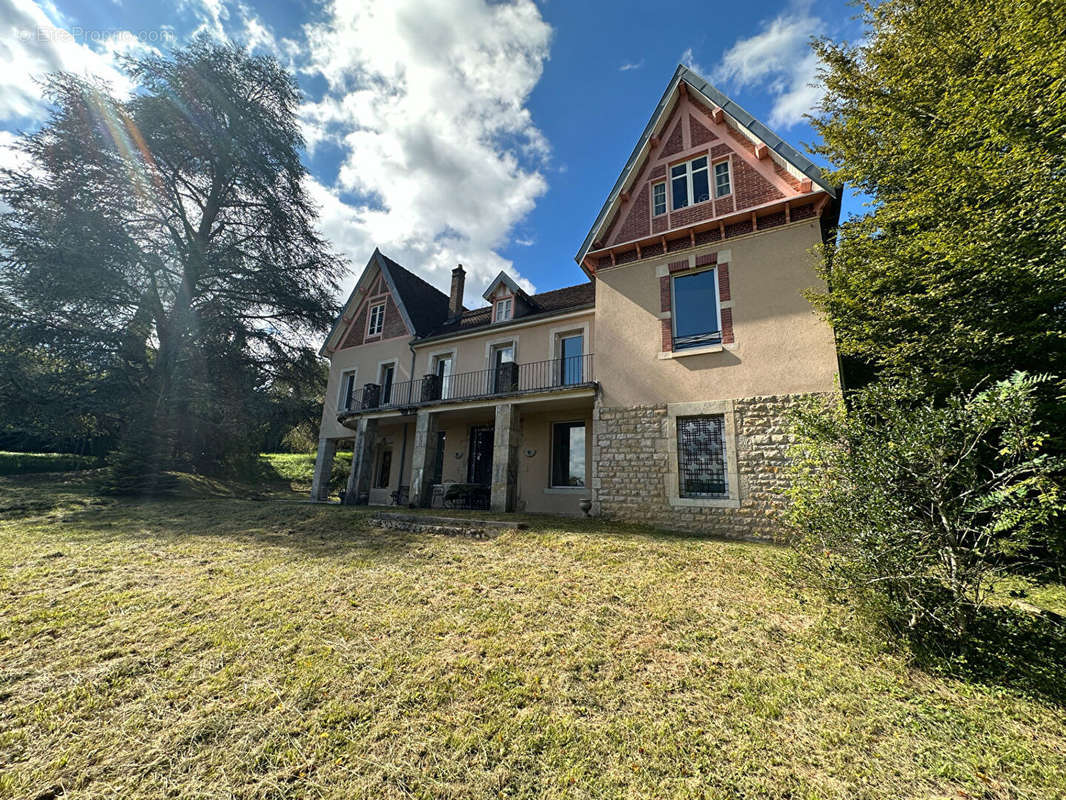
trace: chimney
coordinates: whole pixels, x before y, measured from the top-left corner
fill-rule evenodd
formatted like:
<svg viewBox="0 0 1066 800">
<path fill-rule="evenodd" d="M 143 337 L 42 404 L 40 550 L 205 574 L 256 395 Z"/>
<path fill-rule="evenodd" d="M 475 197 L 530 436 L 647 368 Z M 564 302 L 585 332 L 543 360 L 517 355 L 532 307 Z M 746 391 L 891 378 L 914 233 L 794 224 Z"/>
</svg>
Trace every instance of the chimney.
<svg viewBox="0 0 1066 800">
<path fill-rule="evenodd" d="M 449 318 L 456 318 L 463 312 L 463 301 L 465 286 L 465 271 L 460 263 L 452 272 L 451 286 L 449 304 Z"/>
</svg>

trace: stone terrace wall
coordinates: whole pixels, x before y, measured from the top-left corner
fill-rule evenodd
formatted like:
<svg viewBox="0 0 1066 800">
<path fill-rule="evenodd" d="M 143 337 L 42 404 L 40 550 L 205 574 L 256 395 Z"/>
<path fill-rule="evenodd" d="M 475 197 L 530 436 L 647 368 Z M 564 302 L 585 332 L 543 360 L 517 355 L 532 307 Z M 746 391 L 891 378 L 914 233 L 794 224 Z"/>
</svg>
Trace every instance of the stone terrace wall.
<svg viewBox="0 0 1066 800">
<path fill-rule="evenodd" d="M 596 407 L 593 418 L 593 488 L 596 492 L 596 509 L 604 518 L 655 525 L 669 529 L 711 533 L 736 538 L 779 539 L 783 532 L 779 517 L 786 507 L 788 450 L 790 443 L 787 413 L 801 395 L 745 398 L 735 401 L 736 443 L 741 503 L 739 508 L 703 507 L 672 507 L 667 500 L 666 473 L 674 468 L 667 450 L 667 405 L 632 407 Z"/>
</svg>

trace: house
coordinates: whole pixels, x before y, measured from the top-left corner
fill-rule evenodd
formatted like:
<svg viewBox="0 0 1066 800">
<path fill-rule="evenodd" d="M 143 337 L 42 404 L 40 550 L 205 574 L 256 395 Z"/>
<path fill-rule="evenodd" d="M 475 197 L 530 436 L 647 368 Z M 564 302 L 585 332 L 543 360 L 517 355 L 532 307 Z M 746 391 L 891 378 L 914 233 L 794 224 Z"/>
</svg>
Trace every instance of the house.
<svg viewBox="0 0 1066 800">
<path fill-rule="evenodd" d="M 448 296 L 375 250 L 321 351 L 331 363 L 312 495 L 325 500 L 330 465 L 339 443 L 351 441 L 354 451 L 346 499 L 355 503 L 482 507 L 494 510 L 578 514 L 585 499 L 603 517 L 741 536 L 773 536 L 786 482 L 787 412 L 802 396 L 838 391 L 838 362 L 832 331 L 805 299 L 804 290 L 818 286 L 819 247 L 838 224 L 839 194 L 816 166 L 693 71 L 679 66 L 575 258 L 586 280 L 565 288 L 529 295 L 503 272 L 486 288 L 483 308 L 464 309 L 465 270 L 455 268 Z"/>
</svg>

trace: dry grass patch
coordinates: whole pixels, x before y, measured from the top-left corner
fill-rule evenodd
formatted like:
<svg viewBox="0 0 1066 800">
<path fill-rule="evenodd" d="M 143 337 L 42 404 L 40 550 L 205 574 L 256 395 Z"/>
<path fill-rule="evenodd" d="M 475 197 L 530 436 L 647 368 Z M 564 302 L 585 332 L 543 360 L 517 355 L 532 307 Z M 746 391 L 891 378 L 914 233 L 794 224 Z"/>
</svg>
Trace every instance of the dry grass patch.
<svg viewBox="0 0 1066 800">
<path fill-rule="evenodd" d="M 1061 707 L 1001 690 L 939 678 L 909 668 L 903 656 L 877 646 L 873 634 L 781 586 L 776 548 L 648 534 L 583 523 L 568 531 L 545 525 L 485 542 L 367 530 L 365 513 L 346 508 L 218 499 L 85 505 L 58 498 L 47 512 L 0 519 L 0 797 L 702 797 L 717 798 L 1050 797 L 1066 795 L 1066 730 Z"/>
</svg>

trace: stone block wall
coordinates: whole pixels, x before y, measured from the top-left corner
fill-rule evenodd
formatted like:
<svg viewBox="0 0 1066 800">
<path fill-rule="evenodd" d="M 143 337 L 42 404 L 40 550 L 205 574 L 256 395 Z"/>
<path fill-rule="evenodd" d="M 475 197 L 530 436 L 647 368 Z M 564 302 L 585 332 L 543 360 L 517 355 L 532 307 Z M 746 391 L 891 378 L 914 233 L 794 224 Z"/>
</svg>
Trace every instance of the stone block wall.
<svg viewBox="0 0 1066 800">
<path fill-rule="evenodd" d="M 668 452 L 668 411 L 666 405 L 631 407 L 597 407 L 593 413 L 593 488 L 596 493 L 594 510 L 607 519 L 649 524 L 668 529 L 708 533 L 743 539 L 780 539 L 784 532 L 780 516 L 786 507 L 788 449 L 791 443 L 787 411 L 801 399 L 799 395 L 744 398 L 734 401 L 735 441 L 725 445 L 736 448 L 740 499 L 739 508 L 672 506 L 668 499 L 666 475 L 677 468 Z"/>
</svg>

